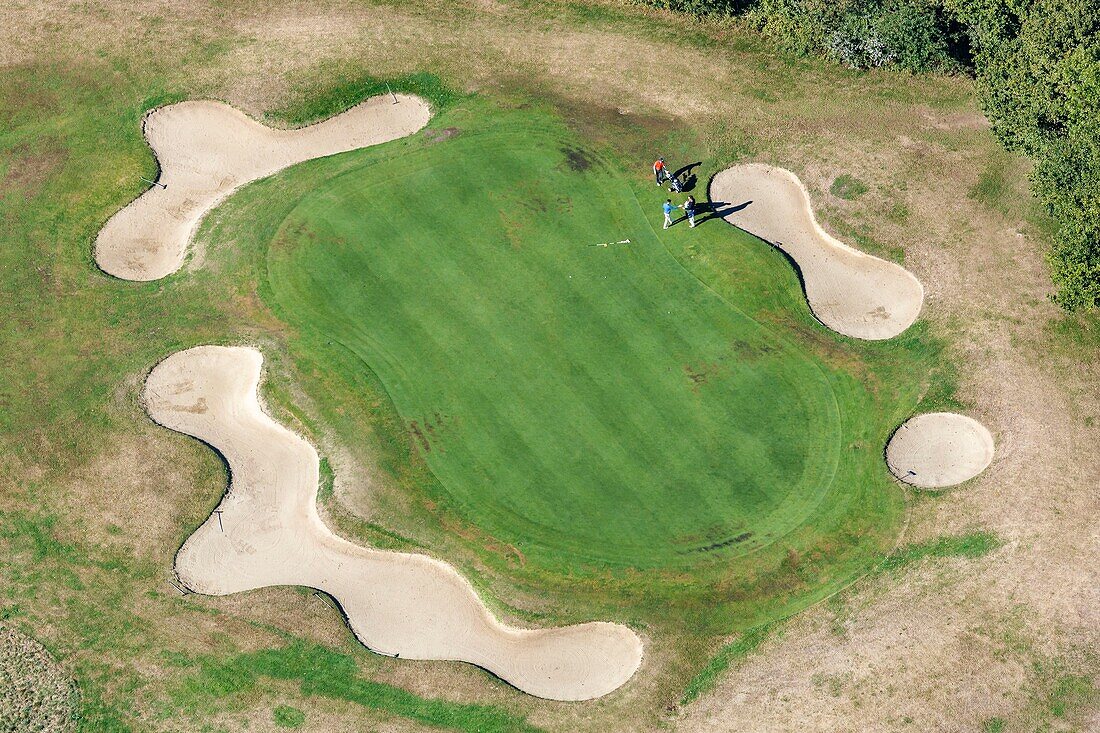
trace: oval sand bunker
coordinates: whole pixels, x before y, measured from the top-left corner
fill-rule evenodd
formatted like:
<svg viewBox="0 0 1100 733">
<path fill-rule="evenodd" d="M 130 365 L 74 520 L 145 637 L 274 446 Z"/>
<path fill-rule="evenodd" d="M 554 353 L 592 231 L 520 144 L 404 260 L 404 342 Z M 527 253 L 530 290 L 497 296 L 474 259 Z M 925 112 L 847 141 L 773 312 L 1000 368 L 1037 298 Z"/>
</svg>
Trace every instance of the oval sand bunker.
<svg viewBox="0 0 1100 733">
<path fill-rule="evenodd" d="M 733 166 L 717 174 L 710 184 L 710 200 L 726 221 L 780 248 L 794 259 L 801 272 L 810 309 L 821 323 L 843 335 L 870 340 L 888 339 L 906 330 L 918 318 L 923 302 L 923 287 L 916 277 L 900 266 L 856 250 L 835 239 L 819 226 L 812 211 L 808 194 L 799 179 L 788 170 L 760 164 Z"/>
<path fill-rule="evenodd" d="M 892 473 L 904 482 L 920 487 L 931 488 L 951 486 L 970 479 L 982 472 L 991 462 L 994 452 L 994 442 L 990 433 L 983 425 L 969 417 L 953 413 L 929 413 L 911 418 L 894 433 L 886 449 L 887 463 Z"/>
<path fill-rule="evenodd" d="M 431 117 L 428 103 L 416 97 L 405 95 L 374 97 L 328 120 L 297 130 L 270 129 L 228 105 L 210 101 L 193 101 L 170 105 L 150 112 L 144 120 L 144 135 L 160 163 L 161 181 L 111 218 L 96 237 L 95 258 L 100 269 L 119 278 L 140 281 L 156 280 L 175 272 L 183 263 L 188 245 L 203 216 L 237 188 L 300 162 L 386 142 L 414 133 L 425 126 Z"/>
<path fill-rule="evenodd" d="M 146 409 L 155 422 L 204 441 L 221 452 L 231 468 L 231 485 L 214 513 L 187 540 L 175 558 L 178 577 L 188 588 L 203 594 L 222 595 L 275 585 L 300 585 L 324 590 L 339 602 L 355 635 L 371 650 L 404 658 L 465 661 L 481 666 L 529 694 L 557 700 L 583 700 L 603 696 L 627 682 L 642 661 L 642 644 L 636 633 L 623 625 L 598 622 L 541 630 L 518 629 L 500 623 L 483 605 L 470 584 L 450 565 L 423 555 L 375 550 L 358 546 L 332 533 L 318 515 L 316 504 L 320 460 L 313 446 L 263 413 L 257 395 L 263 357 L 256 349 L 201 346 L 176 353 L 154 367 L 143 391 Z"/>
</svg>

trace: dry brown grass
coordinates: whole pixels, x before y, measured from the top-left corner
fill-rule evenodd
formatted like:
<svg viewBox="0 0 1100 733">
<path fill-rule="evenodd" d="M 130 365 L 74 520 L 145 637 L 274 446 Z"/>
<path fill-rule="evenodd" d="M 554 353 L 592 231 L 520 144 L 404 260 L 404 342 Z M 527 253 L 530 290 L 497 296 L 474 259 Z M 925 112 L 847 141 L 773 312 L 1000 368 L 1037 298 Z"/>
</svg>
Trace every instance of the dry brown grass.
<svg viewBox="0 0 1100 733">
<path fill-rule="evenodd" d="M 220 7 L 198 2 L 11 3 L 0 6 L 0 67 L 37 61 L 94 62 L 100 52 L 154 64 L 174 90 L 226 100 L 258 116 L 324 69 L 352 64 L 382 75 L 423 69 L 442 70 L 452 84 L 485 91 L 522 89 L 557 98 L 571 111 L 592 106 L 668 118 L 702 131 L 717 157 L 743 155 L 792 168 L 810 187 L 828 228 L 856 227 L 886 248 L 904 247 L 906 265 L 926 284 L 926 314 L 963 364 L 961 396 L 997 437 L 998 453 L 988 472 L 962 488 L 915 502 L 909 534 L 915 540 L 977 528 L 995 532 L 1006 545 L 978 561 L 931 561 L 913 570 L 873 579 L 800 616 L 676 719 L 679 730 L 976 730 L 993 717 L 1029 729 L 1048 722 L 1063 729 L 1100 727 L 1095 699 L 1053 719 L 1042 703 L 1057 675 L 1097 676 L 1095 649 L 1100 648 L 1100 544 L 1097 537 L 1100 417 L 1099 365 L 1053 349 L 1048 323 L 1062 316 L 1044 298 L 1050 288 L 1041 256 L 1044 236 L 1031 221 L 1025 163 L 1003 153 L 988 133 L 966 80 L 925 80 L 877 72 L 858 77 L 785 61 L 737 46 L 687 47 L 624 28 L 581 27 L 491 1 L 377 8 L 341 1 L 276 6 L 259 0 Z M 58 510 L 66 524 L 162 565 L 221 491 L 215 463 L 198 446 L 148 429 L 113 443 L 71 476 Z M 266 624 L 337 644 L 349 634 L 317 600 L 284 588 L 230 598 L 195 600 L 212 608 L 204 623 L 146 608 L 170 648 L 204 648 L 229 634 L 242 650 L 276 643 Z M 664 656 L 658 642 L 639 679 L 613 701 L 588 707 L 531 703 L 532 721 L 552 729 L 637 730 L 652 720 L 637 711 L 647 705 Z M 509 698 L 509 691 L 462 665 L 402 665 L 379 659 L 370 673 L 419 693 L 488 702 Z M 1003 164 L 1008 190 L 993 202 L 967 195 L 992 164 Z M 868 183 L 869 192 L 853 202 L 828 195 L 831 180 L 844 172 Z M 334 704 L 315 718 L 340 731 L 345 711 Z M 404 724 L 383 721 L 362 726 L 404 731 Z M 146 473 L 173 478 L 159 487 L 142 480 Z"/>
<path fill-rule="evenodd" d="M 0 625 L 0 733 L 61 733 L 75 729 L 75 717 L 79 709 L 79 695 L 74 681 L 38 642 L 13 628 Z"/>
</svg>

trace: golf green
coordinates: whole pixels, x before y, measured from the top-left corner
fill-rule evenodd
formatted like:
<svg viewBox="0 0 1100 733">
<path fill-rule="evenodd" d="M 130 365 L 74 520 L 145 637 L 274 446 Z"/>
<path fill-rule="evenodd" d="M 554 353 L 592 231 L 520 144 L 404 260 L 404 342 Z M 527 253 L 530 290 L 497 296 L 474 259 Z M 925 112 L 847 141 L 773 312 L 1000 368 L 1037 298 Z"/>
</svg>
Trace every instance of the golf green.
<svg viewBox="0 0 1100 733">
<path fill-rule="evenodd" d="M 682 267 L 661 242 L 659 190 L 644 211 L 630 183 L 594 154 L 537 128 L 467 134 L 352 170 L 322 183 L 299 200 L 267 249 L 269 296 L 291 324 L 343 346 L 379 377 L 449 501 L 467 520 L 531 558 L 559 557 L 640 567 L 680 564 L 700 553 L 744 554 L 768 544 L 810 521 L 833 486 L 840 454 L 841 419 L 831 383 L 813 354 L 729 304 Z M 713 219 L 690 234 L 731 236 L 733 229 Z"/>
</svg>

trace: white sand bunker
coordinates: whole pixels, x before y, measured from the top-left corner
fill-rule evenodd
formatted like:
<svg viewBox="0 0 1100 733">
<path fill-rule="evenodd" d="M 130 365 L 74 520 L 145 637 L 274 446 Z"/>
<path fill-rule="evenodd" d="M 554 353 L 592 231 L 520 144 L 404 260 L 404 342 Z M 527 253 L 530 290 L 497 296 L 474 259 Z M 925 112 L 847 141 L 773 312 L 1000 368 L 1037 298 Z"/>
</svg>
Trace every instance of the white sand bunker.
<svg viewBox="0 0 1100 733">
<path fill-rule="evenodd" d="M 822 229 L 815 219 L 807 192 L 798 178 L 787 170 L 760 164 L 733 166 L 716 175 L 710 185 L 710 197 L 718 212 L 730 223 L 779 247 L 793 258 L 801 271 L 810 308 L 817 319 L 828 327 L 844 335 L 869 340 L 889 339 L 906 330 L 918 318 L 923 302 L 923 287 L 916 277 L 900 266 L 856 250 L 835 239 Z"/>
<path fill-rule="evenodd" d="M 426 126 L 431 114 L 427 103 L 416 97 L 404 95 L 374 97 L 341 114 L 314 125 L 296 130 L 275 130 L 262 125 L 224 103 L 205 101 L 182 102 L 155 110 L 145 117 L 144 134 L 161 166 L 160 184 L 153 187 L 111 218 L 97 236 L 94 258 L 103 271 L 125 280 L 152 281 L 174 273 L 183 263 L 188 244 L 204 215 L 237 188 L 302 161 L 378 144 L 409 135 Z"/>
<path fill-rule="evenodd" d="M 981 473 L 991 463 L 994 453 L 994 442 L 990 433 L 981 423 L 963 415 L 943 412 L 924 414 L 911 418 L 896 431 L 886 449 L 887 462 L 891 472 L 901 480 L 916 486 L 930 488 L 950 486 L 963 482 Z"/>
<path fill-rule="evenodd" d="M 449 565 L 426 556 L 366 549 L 334 535 L 321 520 L 316 507 L 320 459 L 310 444 L 263 413 L 257 395 L 263 357 L 256 349 L 200 346 L 174 354 L 156 366 L 147 379 L 144 396 L 147 411 L 156 422 L 199 439 L 218 449 L 229 463 L 232 484 L 213 515 L 186 541 L 175 559 L 179 578 L 188 588 L 203 594 L 222 595 L 275 585 L 302 585 L 326 591 L 340 603 L 356 636 L 373 651 L 413 659 L 458 660 L 482 666 L 530 695 L 560 700 L 585 700 L 605 695 L 627 682 L 642 661 L 642 644 L 636 633 L 622 625 L 598 622 L 545 630 L 511 629 L 495 619 L 482 604 L 470 584 Z"/>
</svg>

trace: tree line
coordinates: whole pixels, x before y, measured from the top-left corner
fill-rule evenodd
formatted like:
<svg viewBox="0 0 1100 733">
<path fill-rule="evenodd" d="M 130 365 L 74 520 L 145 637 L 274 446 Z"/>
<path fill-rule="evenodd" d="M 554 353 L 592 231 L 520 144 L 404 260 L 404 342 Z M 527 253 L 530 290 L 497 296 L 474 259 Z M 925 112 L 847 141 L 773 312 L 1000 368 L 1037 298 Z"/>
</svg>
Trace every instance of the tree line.
<svg viewBox="0 0 1100 733">
<path fill-rule="evenodd" d="M 1100 0 L 647 0 L 653 5 L 696 15 L 734 16 L 781 48 L 797 54 L 822 56 L 854 68 L 893 67 L 916 73 L 965 73 L 975 77 L 983 109 L 997 137 L 1008 148 L 1030 156 L 1036 163 L 1031 177 L 1032 190 L 1059 226 L 1047 258 L 1056 291 L 1052 299 L 1067 310 L 1100 309 Z"/>
</svg>

